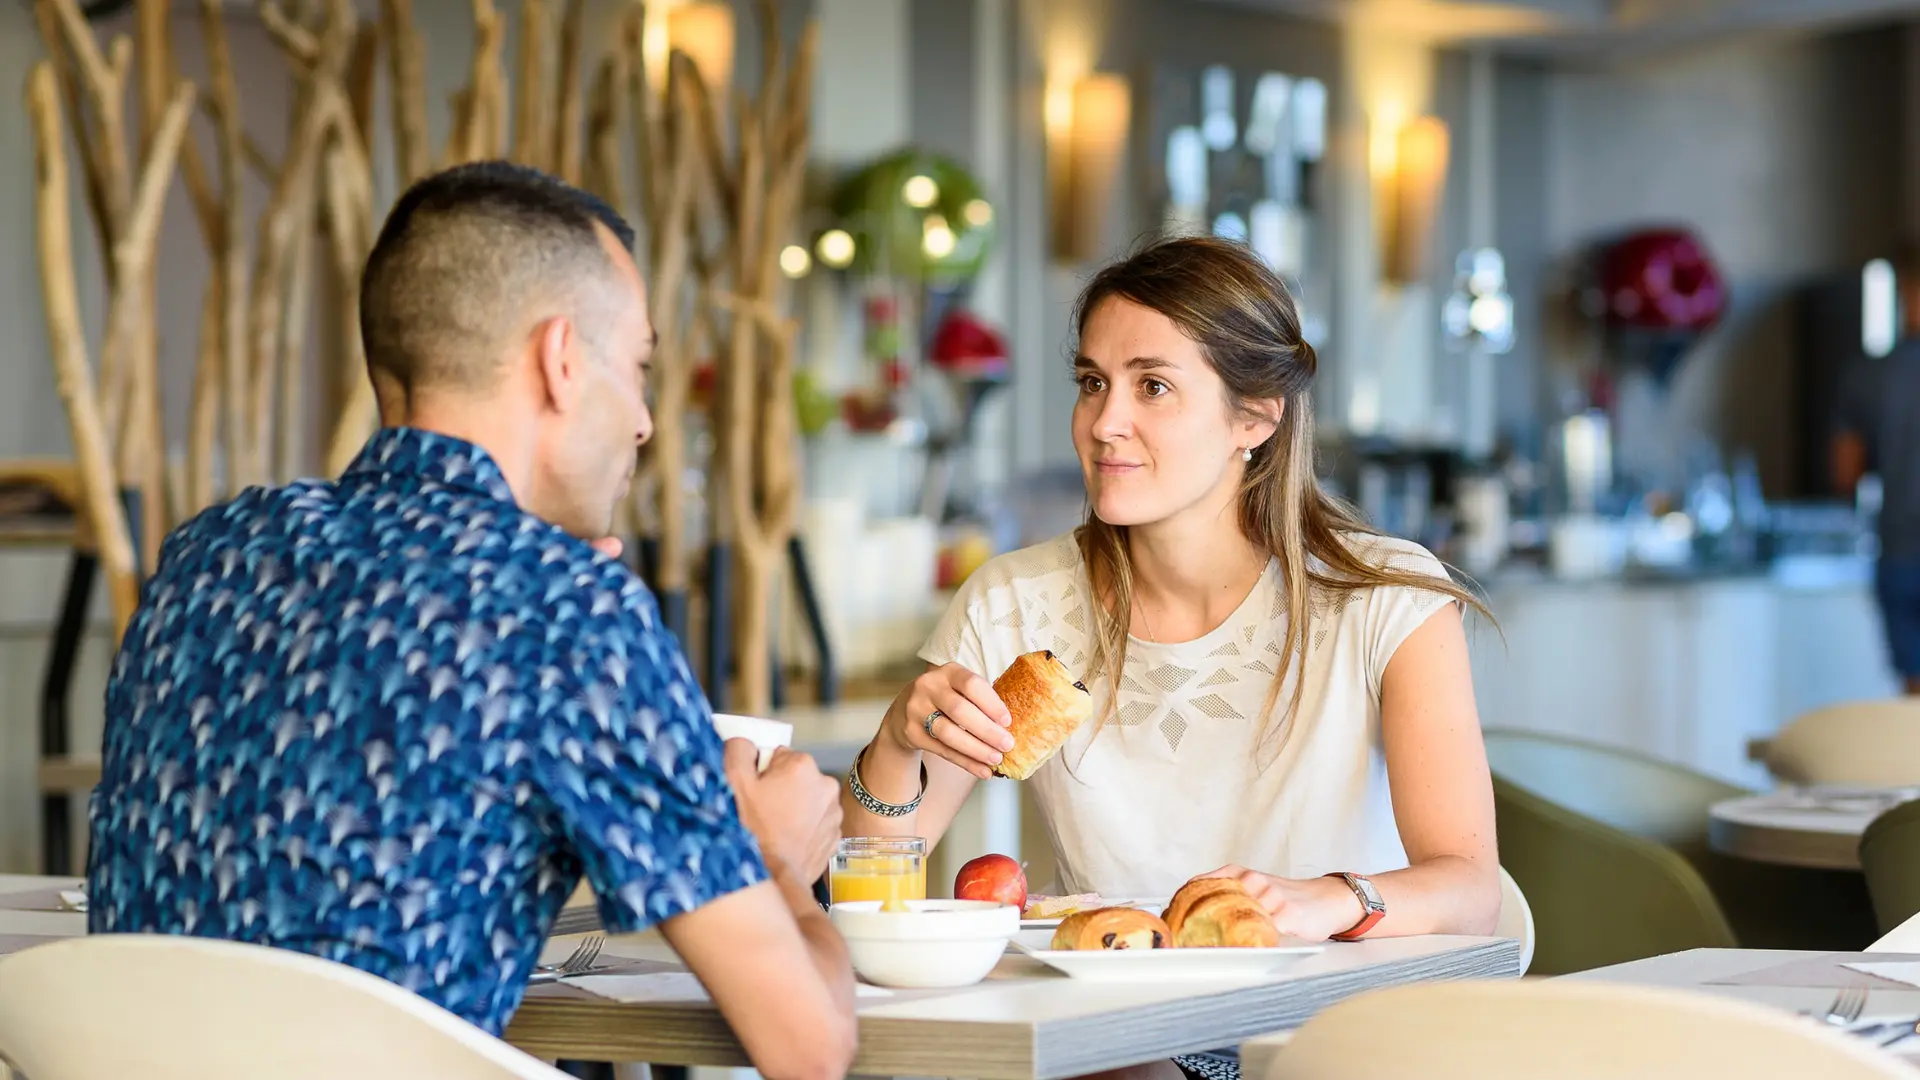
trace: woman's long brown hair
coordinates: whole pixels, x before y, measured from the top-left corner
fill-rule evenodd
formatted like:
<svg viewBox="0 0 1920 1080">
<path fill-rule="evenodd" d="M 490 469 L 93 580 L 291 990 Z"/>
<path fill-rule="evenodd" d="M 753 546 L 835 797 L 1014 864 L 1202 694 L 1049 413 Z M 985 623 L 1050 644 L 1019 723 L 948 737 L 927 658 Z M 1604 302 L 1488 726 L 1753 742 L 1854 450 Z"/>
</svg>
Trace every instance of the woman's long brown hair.
<svg viewBox="0 0 1920 1080">
<path fill-rule="evenodd" d="M 1161 239 L 1098 272 L 1081 293 L 1073 318 L 1078 335 L 1103 302 L 1118 297 L 1160 313 L 1196 343 L 1225 386 L 1229 408 L 1245 416 L 1276 400 L 1283 409 L 1275 434 L 1253 450 L 1239 493 L 1239 524 L 1248 540 L 1278 558 L 1288 614 L 1280 664 L 1262 714 L 1272 717 L 1288 674 L 1304 664 L 1316 589 L 1330 596 L 1373 587 L 1407 587 L 1442 593 L 1488 616 L 1486 605 L 1454 580 L 1377 565 L 1355 551 L 1351 538 L 1384 536 L 1352 507 L 1324 491 L 1317 482 L 1310 387 L 1318 365 L 1314 350 L 1303 338 L 1297 308 L 1283 282 L 1246 245 L 1210 237 Z M 1106 674 L 1111 691 L 1103 721 L 1114 712 L 1124 665 L 1134 592 L 1127 528 L 1100 521 L 1091 508 L 1075 535 L 1089 576 L 1097 622 L 1091 667 Z M 1304 689 L 1304 679 L 1296 679 L 1291 699 L 1269 734 L 1290 729 Z"/>
</svg>

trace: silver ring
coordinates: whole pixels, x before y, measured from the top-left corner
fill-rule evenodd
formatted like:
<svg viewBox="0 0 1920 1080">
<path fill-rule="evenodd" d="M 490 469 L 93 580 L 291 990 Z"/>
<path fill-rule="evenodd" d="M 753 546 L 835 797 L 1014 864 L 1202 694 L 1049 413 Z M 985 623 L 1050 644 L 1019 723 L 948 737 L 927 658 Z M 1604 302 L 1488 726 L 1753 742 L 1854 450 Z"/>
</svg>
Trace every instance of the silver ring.
<svg viewBox="0 0 1920 1080">
<path fill-rule="evenodd" d="M 926 717 L 923 723 L 923 727 L 926 733 L 929 738 L 934 738 L 934 726 L 936 721 L 946 716 L 942 710 L 936 709 Z"/>
</svg>

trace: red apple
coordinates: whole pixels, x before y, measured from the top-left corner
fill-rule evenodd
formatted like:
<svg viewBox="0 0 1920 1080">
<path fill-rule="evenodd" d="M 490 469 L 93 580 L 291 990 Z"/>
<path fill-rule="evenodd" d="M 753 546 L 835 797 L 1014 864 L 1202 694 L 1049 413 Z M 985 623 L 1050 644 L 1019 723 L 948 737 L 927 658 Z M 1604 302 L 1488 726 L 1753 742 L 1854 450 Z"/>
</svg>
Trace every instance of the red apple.
<svg viewBox="0 0 1920 1080">
<path fill-rule="evenodd" d="M 1027 896 L 1027 883 L 1022 866 L 1006 855 L 988 854 L 971 860 L 961 868 L 955 880 L 954 895 L 956 899 L 996 902 L 1025 910 Z"/>
</svg>

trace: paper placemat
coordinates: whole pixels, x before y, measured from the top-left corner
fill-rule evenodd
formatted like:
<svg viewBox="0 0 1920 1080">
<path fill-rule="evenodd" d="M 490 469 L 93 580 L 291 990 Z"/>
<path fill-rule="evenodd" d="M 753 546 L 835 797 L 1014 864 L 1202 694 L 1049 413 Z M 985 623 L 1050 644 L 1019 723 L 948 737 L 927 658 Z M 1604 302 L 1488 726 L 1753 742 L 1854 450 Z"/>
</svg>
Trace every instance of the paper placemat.
<svg viewBox="0 0 1920 1080">
<path fill-rule="evenodd" d="M 56 887 L 48 887 L 23 892 L 0 894 L 0 909 L 65 913 L 79 913 L 84 911 L 85 893 L 78 890 L 64 889 Z M 67 899 L 78 900 L 84 906 L 74 907 Z"/>
<path fill-rule="evenodd" d="M 1850 964 L 1879 963 L 1907 963 L 1920 968 L 1920 956 L 1908 954 L 1876 954 L 1871 962 L 1864 959 L 1861 953 L 1832 953 L 1794 959 L 1777 965 L 1706 981 L 1710 985 L 1738 985 L 1835 989 L 1849 987 L 1872 989 L 1913 989 L 1913 985 L 1846 966 Z"/>
<path fill-rule="evenodd" d="M 672 962 L 647 959 L 603 956 L 598 962 L 601 966 L 595 969 L 593 975 L 572 976 L 560 981 L 573 982 L 583 978 L 592 978 L 622 975 L 645 975 L 670 972 L 681 972 L 685 970 L 684 965 Z M 558 963 L 566 957 L 560 956 L 552 962 Z M 541 973 L 535 972 L 536 977 Z"/>
<path fill-rule="evenodd" d="M 1849 962 L 1844 966 L 1850 970 L 1897 982 L 1907 986 L 1920 988 L 1920 961 L 1876 961 Z"/>
<path fill-rule="evenodd" d="M 689 972 L 678 970 L 636 975 L 592 975 L 567 979 L 564 984 L 622 1004 L 693 1003 L 710 1001 L 704 986 Z M 856 982 L 856 997 L 860 999 L 893 997 L 893 990 Z"/>
</svg>

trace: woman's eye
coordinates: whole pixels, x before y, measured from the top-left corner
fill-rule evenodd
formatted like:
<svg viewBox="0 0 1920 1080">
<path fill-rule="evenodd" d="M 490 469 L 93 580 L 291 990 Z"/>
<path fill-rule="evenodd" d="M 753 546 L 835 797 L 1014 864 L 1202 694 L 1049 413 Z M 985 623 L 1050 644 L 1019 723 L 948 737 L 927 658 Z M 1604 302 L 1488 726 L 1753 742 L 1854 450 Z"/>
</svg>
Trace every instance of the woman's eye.
<svg viewBox="0 0 1920 1080">
<path fill-rule="evenodd" d="M 1159 397 L 1171 389 L 1168 385 L 1156 379 L 1147 379 L 1142 381 L 1142 391 L 1149 397 Z"/>
<path fill-rule="evenodd" d="M 1104 382 L 1096 375 L 1082 375 L 1077 379 L 1082 393 L 1099 393 L 1104 387 Z"/>
</svg>

